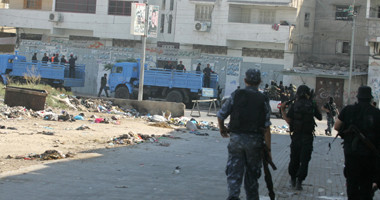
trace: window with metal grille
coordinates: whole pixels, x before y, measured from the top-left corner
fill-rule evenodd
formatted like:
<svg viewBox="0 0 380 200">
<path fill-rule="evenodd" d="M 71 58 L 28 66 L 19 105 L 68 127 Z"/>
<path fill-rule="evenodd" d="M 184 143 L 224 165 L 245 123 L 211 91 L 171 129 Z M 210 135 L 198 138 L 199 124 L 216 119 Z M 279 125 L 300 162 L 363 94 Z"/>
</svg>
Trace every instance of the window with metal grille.
<svg viewBox="0 0 380 200">
<path fill-rule="evenodd" d="M 174 0 L 170 0 L 170 10 L 172 11 L 174 7 Z"/>
<path fill-rule="evenodd" d="M 336 43 L 336 54 L 349 54 L 350 52 L 350 41 L 341 41 L 337 40 Z"/>
<path fill-rule="evenodd" d="M 336 6 L 335 19 L 336 20 L 340 20 L 351 21 L 353 20 L 352 16 L 349 15 L 349 11 L 346 10 L 349 9 L 349 6 Z M 357 13 L 357 7 L 354 8 L 354 13 Z"/>
<path fill-rule="evenodd" d="M 259 23 L 262 24 L 274 24 L 276 19 L 276 10 L 260 10 L 259 13 Z"/>
<path fill-rule="evenodd" d="M 161 20 L 160 29 L 160 33 L 164 33 L 164 29 L 165 25 L 164 27 L 165 23 L 164 25 L 165 21 L 165 14 L 161 14 Z"/>
<path fill-rule="evenodd" d="M 131 7 L 132 3 L 139 3 L 136 1 L 123 1 L 113 0 L 109 0 L 108 14 L 111 15 L 120 15 L 131 16 Z"/>
<path fill-rule="evenodd" d="M 201 51 L 201 53 L 210 54 L 216 54 L 227 55 L 228 47 L 226 46 L 220 46 L 204 45 L 193 45 L 193 49 L 200 49 Z"/>
<path fill-rule="evenodd" d="M 211 21 L 212 12 L 213 6 L 205 5 L 196 5 L 195 14 L 195 21 Z"/>
<path fill-rule="evenodd" d="M 168 34 L 171 34 L 172 30 L 172 17 L 173 19 L 172 15 L 169 15 L 168 24 Z"/>
<path fill-rule="evenodd" d="M 96 11 L 96 0 L 56 0 L 55 9 L 55 11 L 60 12 L 66 12 L 85 13 L 93 13 L 93 15 Z"/>
<path fill-rule="evenodd" d="M 304 27 L 309 27 L 310 21 L 310 13 L 306 12 L 305 15 Z"/>
<path fill-rule="evenodd" d="M 162 5 L 161 10 L 165 10 L 166 4 L 166 0 L 162 0 Z"/>
<path fill-rule="evenodd" d="M 24 0 L 24 9 L 41 9 L 42 7 L 42 0 Z"/>
<path fill-rule="evenodd" d="M 247 57 L 253 57 L 266 58 L 283 59 L 284 59 L 284 50 L 277 50 L 267 49 L 249 48 L 242 48 L 242 56 Z"/>
</svg>

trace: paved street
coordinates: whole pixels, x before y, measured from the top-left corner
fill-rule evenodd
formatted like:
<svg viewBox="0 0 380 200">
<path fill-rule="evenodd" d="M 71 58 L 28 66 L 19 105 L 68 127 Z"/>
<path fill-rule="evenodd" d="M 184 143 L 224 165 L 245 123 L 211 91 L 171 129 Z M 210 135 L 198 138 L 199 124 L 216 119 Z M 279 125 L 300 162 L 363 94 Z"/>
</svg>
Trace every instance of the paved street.
<svg viewBox="0 0 380 200">
<path fill-rule="evenodd" d="M 162 139 L 172 145 L 165 147 L 150 143 L 145 143 L 133 146 L 110 149 L 99 150 L 95 152 L 99 157 L 82 160 L 69 160 L 36 166 L 13 173 L 5 173 L 0 175 L 0 199 L 14 200 L 31 199 L 107 199 L 137 199 L 146 200 L 151 199 L 196 200 L 200 199 L 211 200 L 218 200 L 227 198 L 226 178 L 224 171 L 227 159 L 227 148 L 228 139 L 224 139 L 215 131 L 207 131 L 211 136 L 198 136 L 188 133 L 174 133 L 182 139 Z M 279 170 L 272 173 L 277 199 L 346 199 L 345 192 L 345 180 L 342 172 L 343 168 L 343 156 L 340 138 L 334 143 L 328 155 L 328 144 L 334 138 L 318 136 L 314 141 L 314 150 L 310 164 L 309 175 L 304 182 L 304 191 L 298 192 L 288 187 L 289 178 L 287 167 L 289 160 L 289 148 L 290 140 L 289 135 L 272 134 L 272 149 L 273 159 Z M 260 183 L 260 191 L 261 199 L 268 199 L 266 187 L 262 176 Z M 207 117 L 203 116 L 198 120 L 206 120 L 216 122 L 216 118 Z M 281 125 L 285 123 L 281 120 L 272 118 L 272 123 Z M 172 173 L 179 166 L 179 174 Z M 187 117 L 190 111 L 185 111 Z M 243 189 L 241 196 L 245 197 Z M 324 129 L 321 123 L 320 129 Z"/>
</svg>

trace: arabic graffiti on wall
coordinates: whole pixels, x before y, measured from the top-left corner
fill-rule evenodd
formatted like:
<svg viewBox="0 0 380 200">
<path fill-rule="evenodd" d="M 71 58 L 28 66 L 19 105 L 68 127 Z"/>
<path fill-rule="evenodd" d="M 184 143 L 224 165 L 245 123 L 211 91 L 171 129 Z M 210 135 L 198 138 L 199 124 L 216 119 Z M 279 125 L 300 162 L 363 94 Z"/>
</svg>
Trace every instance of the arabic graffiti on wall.
<svg viewBox="0 0 380 200">
<path fill-rule="evenodd" d="M 376 66 L 377 63 L 370 63 L 373 65 L 369 66 L 368 73 L 368 86 L 371 87 L 372 91 L 372 95 L 374 96 L 374 100 L 375 102 L 379 102 L 380 98 L 380 66 Z"/>
</svg>

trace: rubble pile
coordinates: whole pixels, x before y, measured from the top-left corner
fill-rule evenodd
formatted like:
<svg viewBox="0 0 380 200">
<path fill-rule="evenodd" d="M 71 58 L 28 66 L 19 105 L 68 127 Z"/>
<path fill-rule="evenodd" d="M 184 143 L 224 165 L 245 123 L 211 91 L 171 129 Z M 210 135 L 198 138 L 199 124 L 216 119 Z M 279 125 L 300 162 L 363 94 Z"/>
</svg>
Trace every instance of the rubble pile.
<svg viewBox="0 0 380 200">
<path fill-rule="evenodd" d="M 31 109 L 29 110 L 24 107 L 20 106 L 10 107 L 6 105 L 2 106 L 4 107 L 0 107 L 0 118 L 3 119 L 16 119 L 16 118 L 20 119 L 27 118 L 32 117 L 30 116 L 36 117 L 39 115 Z"/>
<path fill-rule="evenodd" d="M 341 62 L 343 63 L 325 63 L 313 61 L 309 61 L 307 62 L 299 63 L 298 65 L 293 67 L 292 70 L 306 71 L 314 69 L 324 70 L 339 71 L 344 72 L 348 72 L 349 70 L 349 64 L 347 63 Z M 356 65 L 353 67 L 353 71 L 358 72 L 367 72 L 368 70 L 368 66 L 367 64 L 363 64 L 361 65 Z"/>
<path fill-rule="evenodd" d="M 18 156 L 14 157 L 9 155 L 5 158 L 7 159 L 11 159 L 15 158 L 16 159 L 33 160 L 53 160 L 66 158 L 71 157 L 73 157 L 73 154 L 69 152 L 70 153 L 65 154 L 60 151 L 54 150 L 46 150 L 45 152 L 41 154 L 37 154 L 31 153 L 27 155 L 23 156 Z"/>
<path fill-rule="evenodd" d="M 282 125 L 284 126 L 270 126 L 271 133 L 274 134 L 289 134 L 290 132 L 289 127 L 286 125 Z M 324 135 L 324 133 L 320 131 L 316 130 L 315 130 L 314 134 L 317 135 Z"/>
</svg>

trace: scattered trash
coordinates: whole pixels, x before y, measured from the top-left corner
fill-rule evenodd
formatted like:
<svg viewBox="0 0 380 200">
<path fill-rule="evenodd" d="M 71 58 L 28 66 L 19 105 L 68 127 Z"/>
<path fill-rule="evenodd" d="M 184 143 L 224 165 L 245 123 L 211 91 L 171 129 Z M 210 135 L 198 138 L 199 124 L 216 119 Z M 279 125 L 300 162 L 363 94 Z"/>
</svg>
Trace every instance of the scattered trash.
<svg viewBox="0 0 380 200">
<path fill-rule="evenodd" d="M 52 132 L 42 131 L 43 132 L 38 132 L 38 134 L 49 135 L 53 135 L 56 133 Z"/>
<path fill-rule="evenodd" d="M 191 130 L 194 131 L 198 130 L 197 126 L 191 121 L 189 121 L 186 125 L 187 130 Z"/>
<path fill-rule="evenodd" d="M 73 118 L 76 120 L 84 120 L 84 117 L 80 115 L 78 115 Z"/>
<path fill-rule="evenodd" d="M 170 125 L 165 122 L 158 122 L 160 123 L 149 124 L 149 126 L 153 126 L 163 128 L 168 128 L 173 129 Z"/>
<path fill-rule="evenodd" d="M 90 129 L 88 126 L 82 125 L 75 130 L 83 130 Z"/>
<path fill-rule="evenodd" d="M 32 153 L 25 156 L 19 156 L 13 157 L 9 155 L 5 158 L 8 159 L 16 158 L 14 159 L 32 160 L 38 159 L 41 160 L 53 160 L 66 158 L 71 157 L 73 157 L 73 154 L 71 153 L 64 154 L 60 151 L 54 150 L 47 150 L 42 154 L 36 154 Z"/>
<path fill-rule="evenodd" d="M 319 188 L 318 191 L 320 193 L 324 192 L 325 190 L 323 188 Z"/>
<path fill-rule="evenodd" d="M 158 145 L 163 146 L 167 147 L 170 146 L 170 143 L 162 142 Z"/>
<path fill-rule="evenodd" d="M 332 180 L 330 179 L 328 179 L 327 182 L 328 184 L 332 184 Z"/>
</svg>

